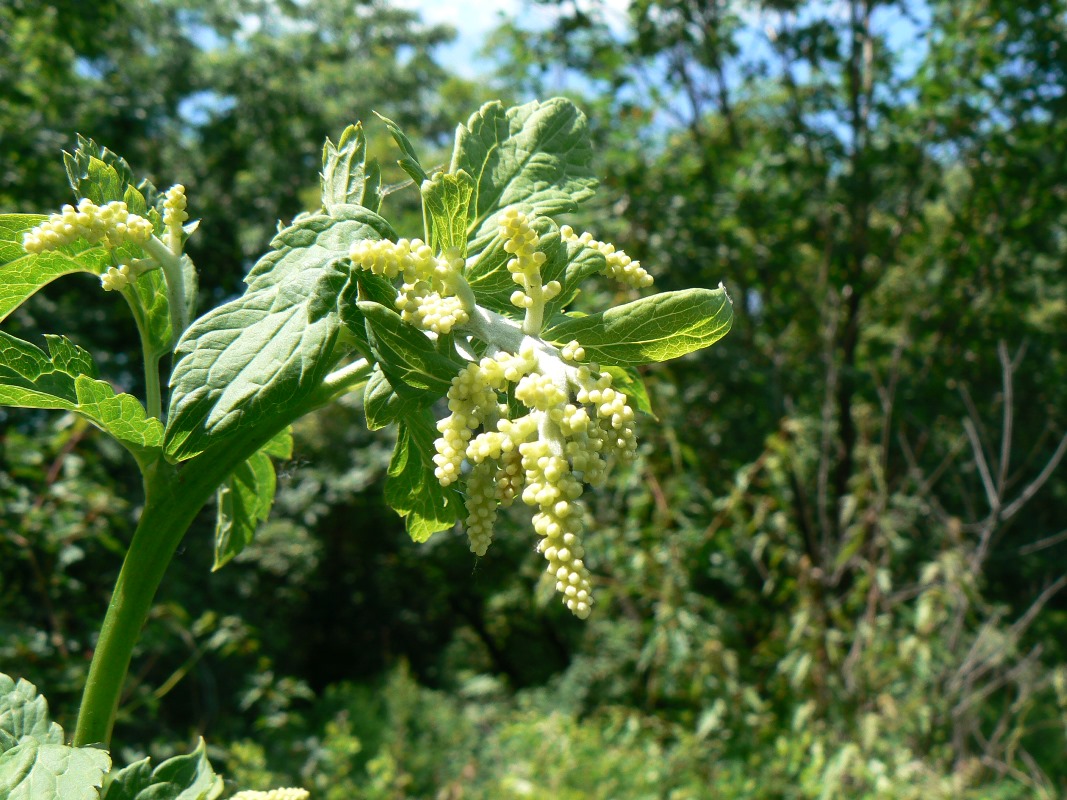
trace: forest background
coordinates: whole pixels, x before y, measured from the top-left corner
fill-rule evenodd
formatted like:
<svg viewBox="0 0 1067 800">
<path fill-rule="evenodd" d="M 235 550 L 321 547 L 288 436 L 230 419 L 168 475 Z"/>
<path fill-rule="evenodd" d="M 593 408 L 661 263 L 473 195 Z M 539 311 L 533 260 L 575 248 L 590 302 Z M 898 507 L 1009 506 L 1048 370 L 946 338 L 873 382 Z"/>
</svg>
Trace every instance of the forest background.
<svg viewBox="0 0 1067 800">
<path fill-rule="evenodd" d="M 373 109 L 418 135 L 424 163 L 445 162 L 452 126 L 489 98 L 510 102 L 567 93 L 588 111 L 604 184 L 600 204 L 572 221 L 640 259 L 664 289 L 725 284 L 735 300 L 735 328 L 717 347 L 645 371 L 655 416 L 642 419 L 640 462 L 590 501 L 596 522 L 587 550 L 601 600 L 589 621 L 574 621 L 538 581 L 541 561 L 525 528 L 505 522 L 489 555 L 476 560 L 457 532 L 415 546 L 381 498 L 391 433 L 366 431 L 358 400 L 303 420 L 270 520 L 236 562 L 211 575 L 213 518 L 205 511 L 171 567 L 135 658 L 115 737 L 116 757 L 171 756 L 207 736 L 214 766 L 241 788 L 301 784 L 316 798 L 1053 798 L 1067 794 L 1067 321 L 1067 3 L 1026 0 L 661 0 L 540 2 L 496 18 L 482 52 L 405 6 L 337 0 L 0 1 L 0 211 L 50 211 L 69 200 L 60 154 L 80 131 L 111 148 L 160 185 L 184 182 L 201 228 L 188 247 L 213 302 L 231 296 L 280 221 L 315 204 L 322 139 L 363 118 L 373 154 L 389 160 L 388 135 Z M 0 671 L 35 682 L 62 724 L 71 726 L 99 622 L 142 500 L 133 464 L 93 428 L 70 417 L 0 410 Z M 103 374 L 127 391 L 139 391 L 137 337 L 127 314 L 84 275 L 52 284 L 7 323 L 21 337 L 61 328 L 97 356 Z M 418 227 L 418 196 L 395 168 L 388 200 Z"/>
</svg>

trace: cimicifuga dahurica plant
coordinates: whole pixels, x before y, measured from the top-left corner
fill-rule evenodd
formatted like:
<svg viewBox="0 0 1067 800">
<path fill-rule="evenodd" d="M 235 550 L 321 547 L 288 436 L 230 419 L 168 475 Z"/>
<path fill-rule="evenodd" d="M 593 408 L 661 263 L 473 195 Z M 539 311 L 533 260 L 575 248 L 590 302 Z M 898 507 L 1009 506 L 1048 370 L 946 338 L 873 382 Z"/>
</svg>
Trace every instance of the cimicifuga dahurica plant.
<svg viewBox="0 0 1067 800">
<path fill-rule="evenodd" d="M 73 411 L 115 438 L 134 457 L 144 476 L 145 504 L 101 629 L 71 745 L 30 685 L 0 676 L 0 797 L 135 798 L 179 774 L 194 797 L 219 798 L 225 789 L 200 750 L 154 767 L 146 760 L 112 772 L 107 749 L 132 650 L 169 561 L 197 512 L 214 497 L 217 503 L 215 566 L 220 568 L 244 548 L 272 506 L 276 480 L 272 460 L 290 457 L 292 422 L 348 393 L 361 391 L 368 427 L 396 426 L 396 443 L 384 493 L 415 541 L 459 527 L 475 557 L 489 557 L 500 508 L 527 507 L 530 535 L 563 605 L 581 619 L 594 610 L 596 577 L 585 560 L 585 541 L 597 531 L 581 500 L 637 452 L 637 416 L 650 410 L 637 366 L 676 357 L 712 344 L 730 329 L 732 309 L 723 287 L 653 293 L 654 273 L 591 231 L 579 234 L 561 219 L 593 195 L 596 183 L 585 117 L 571 102 L 560 98 L 509 108 L 490 102 L 459 126 L 449 168 L 428 175 L 408 138 L 389 120 L 381 119 L 403 153 L 399 162 L 422 197 L 423 230 L 397 231 L 384 213 L 380 169 L 366 157 L 366 138 L 358 123 L 324 146 L 321 206 L 281 227 L 268 252 L 250 269 L 243 294 L 196 317 L 197 272 L 185 252 L 197 201 L 179 184 L 161 192 L 108 150 L 83 137 L 64 158 L 75 201 L 50 215 L 0 215 L 0 320 L 49 282 L 72 273 L 90 273 L 103 291 L 122 295 L 140 331 L 146 392 L 142 402 L 99 377 L 91 354 L 61 335 L 47 335 L 44 349 L 0 331 L 0 405 Z M 614 281 L 631 301 L 603 309 L 572 310 L 585 281 Z M 302 788 L 241 787 L 240 797 L 306 797 Z M 169 387 L 161 387 L 160 364 L 172 358 Z"/>
</svg>

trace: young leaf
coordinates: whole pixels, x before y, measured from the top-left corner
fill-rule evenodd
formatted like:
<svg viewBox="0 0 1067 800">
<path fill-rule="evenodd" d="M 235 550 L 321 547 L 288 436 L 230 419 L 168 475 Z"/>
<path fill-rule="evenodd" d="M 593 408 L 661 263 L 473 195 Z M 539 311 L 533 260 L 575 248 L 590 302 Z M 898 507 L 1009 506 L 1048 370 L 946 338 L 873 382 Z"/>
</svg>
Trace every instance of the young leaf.
<svg viewBox="0 0 1067 800">
<path fill-rule="evenodd" d="M 600 313 L 577 318 L 557 317 L 544 332 L 545 339 L 560 343 L 576 340 L 582 345 L 590 359 L 608 364 L 639 364 L 668 360 L 713 344 L 730 329 L 732 322 L 732 304 L 724 288 L 714 290 L 696 289 L 656 294 Z"/>
<path fill-rule="evenodd" d="M 447 392 L 453 378 L 460 370 L 459 363 L 437 352 L 432 342 L 422 333 L 404 322 L 398 314 L 376 303 L 363 301 L 358 303 L 359 309 L 365 316 L 370 344 L 389 380 L 397 390 L 414 389 L 417 394 L 432 393 L 432 397 L 441 397 Z"/>
<path fill-rule="evenodd" d="M 497 210 L 513 205 L 528 213 L 548 216 L 575 210 L 578 203 L 592 196 L 597 181 L 591 167 L 592 154 L 585 117 L 570 100 L 554 98 L 543 103 L 535 102 L 505 110 L 499 101 L 487 103 L 457 130 L 450 174 L 463 170 L 475 177 L 476 185 L 472 199 L 468 234 L 478 239 L 495 235 L 496 222 L 491 218 Z"/>
<path fill-rule="evenodd" d="M 375 112 L 378 117 L 387 127 L 392 137 L 405 156 L 397 162 L 418 186 L 429 177 L 421 165 L 413 147 L 410 141 L 395 122 Z"/>
<path fill-rule="evenodd" d="M 34 739 L 26 739 L 19 745 L 0 754 L 0 796 L 6 800 L 40 800 L 58 798 L 65 800 L 98 800 L 100 787 L 104 775 L 110 768 L 110 756 L 103 750 L 87 747 L 72 747 L 61 744 L 42 744 Z"/>
<path fill-rule="evenodd" d="M 345 204 L 362 205 L 367 187 L 367 176 L 365 168 L 366 138 L 360 122 L 345 129 L 336 145 L 327 137 L 323 153 L 321 180 L 323 209 L 331 213 L 335 207 Z"/>
<path fill-rule="evenodd" d="M 337 311 L 329 311 L 314 321 L 309 321 L 309 304 L 324 273 L 337 259 L 346 258 L 352 241 L 391 233 L 388 223 L 363 207 L 346 205 L 336 207 L 334 216 L 312 215 L 278 234 L 272 245 L 277 249 L 255 264 L 248 277 L 249 288 L 243 296 L 216 308 L 189 327 L 175 351 L 178 359 L 170 380 L 173 390 L 168 424 L 166 449 L 168 457 L 184 461 L 243 429 L 288 422 L 291 411 L 315 389 L 328 371 L 340 323 Z"/>
<path fill-rule="evenodd" d="M 22 246 L 23 235 L 46 219 L 44 216 L 23 214 L 0 215 L 0 321 L 45 285 L 62 276 L 83 271 L 98 276 L 110 265 L 106 251 L 101 247 L 82 241 L 51 251 L 35 255 L 28 254 Z"/>
<path fill-rule="evenodd" d="M 207 758 L 205 742 L 201 739 L 196 750 L 190 754 L 173 757 L 161 763 L 153 769 L 150 757 L 140 760 L 118 771 L 112 776 L 100 800 L 216 800 L 223 792 L 224 786 L 222 777 L 216 775 Z"/>
<path fill-rule="evenodd" d="M 437 173 L 428 181 L 423 182 L 421 189 L 423 202 L 431 223 L 431 247 L 438 253 L 449 247 L 459 248 L 461 254 L 465 259 L 467 251 L 467 231 L 470 200 L 474 190 L 474 179 L 462 170 L 456 173 Z"/>
<path fill-rule="evenodd" d="M 463 512 L 462 498 L 454 487 L 442 487 L 434 475 L 434 466 L 431 455 L 434 451 L 433 443 L 437 434 L 433 416 L 427 408 L 403 418 L 398 425 L 397 442 L 388 470 L 388 477 L 384 492 L 386 502 L 405 519 L 407 532 L 416 543 L 426 541 L 433 533 L 451 528 L 461 517 Z"/>
<path fill-rule="evenodd" d="M 118 440 L 143 464 L 157 457 L 163 440 L 163 429 L 159 420 L 147 416 L 144 408 L 136 398 L 127 394 L 116 394 L 111 385 L 104 381 L 95 380 L 95 367 L 88 353 L 61 336 L 46 336 L 48 354 L 31 344 L 0 331 L 0 404 L 25 408 L 58 409 L 76 412 Z"/>
</svg>

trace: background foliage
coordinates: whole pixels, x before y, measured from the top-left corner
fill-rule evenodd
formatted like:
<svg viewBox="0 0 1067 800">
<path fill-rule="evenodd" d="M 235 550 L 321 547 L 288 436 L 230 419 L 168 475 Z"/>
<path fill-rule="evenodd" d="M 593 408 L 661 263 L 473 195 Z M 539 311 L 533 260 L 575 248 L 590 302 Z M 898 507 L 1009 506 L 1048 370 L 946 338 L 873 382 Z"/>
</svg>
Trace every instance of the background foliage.
<svg viewBox="0 0 1067 800">
<path fill-rule="evenodd" d="M 473 82 L 438 55 L 452 33 L 382 2 L 5 2 L 0 8 L 0 209 L 39 211 L 67 202 L 59 153 L 80 130 L 118 152 L 160 184 L 183 181 L 203 226 L 190 245 L 209 299 L 230 297 L 280 220 L 314 204 L 321 141 L 362 117 L 374 152 L 385 157 L 388 134 L 372 109 L 423 135 L 422 152 L 440 153 L 452 123 L 488 97 L 576 96 L 596 128 L 601 205 L 573 222 L 641 259 L 664 289 L 727 283 L 738 311 L 733 332 L 714 349 L 647 370 L 656 419 L 644 419 L 640 463 L 592 501 L 599 525 L 587 548 L 602 603 L 587 623 L 573 621 L 537 582 L 541 567 L 528 536 L 507 524 L 487 557 L 475 560 L 456 533 L 414 546 L 380 498 L 391 434 L 367 431 L 356 401 L 304 420 L 271 519 L 236 562 L 213 576 L 210 515 L 191 531 L 167 578 L 139 650 L 115 740 L 124 758 L 186 751 L 204 733 L 216 764 L 240 787 L 303 784 L 317 797 L 1054 798 L 1067 790 L 1067 592 L 1064 323 L 1067 312 L 1067 6 L 1058 2 L 851 0 L 844 3 L 635 0 L 628 6 L 546 2 L 501 24 L 490 44 L 499 75 Z M 0 413 L 0 671 L 33 680 L 69 729 L 100 616 L 140 504 L 131 463 L 92 429 L 66 417 Z M 103 374 L 127 391 L 140 389 L 134 328 L 82 275 L 51 286 L 12 319 L 17 335 L 61 328 L 97 355 Z M 418 232 L 416 193 L 400 188 L 385 201 L 410 212 L 409 234 Z"/>
</svg>

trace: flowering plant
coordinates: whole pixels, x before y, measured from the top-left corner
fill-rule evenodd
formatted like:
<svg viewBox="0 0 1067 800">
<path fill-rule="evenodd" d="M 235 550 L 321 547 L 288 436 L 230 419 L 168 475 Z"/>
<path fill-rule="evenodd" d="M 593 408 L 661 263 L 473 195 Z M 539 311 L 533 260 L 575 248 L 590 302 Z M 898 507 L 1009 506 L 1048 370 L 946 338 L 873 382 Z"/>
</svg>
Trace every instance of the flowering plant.
<svg viewBox="0 0 1067 800">
<path fill-rule="evenodd" d="M 30 685 L 0 676 L 0 786 L 4 797 L 38 797 L 38 786 L 65 798 L 130 798 L 180 773 L 190 797 L 218 798 L 223 789 L 201 750 L 152 768 L 146 759 L 117 772 L 98 790 L 110 765 L 107 748 L 132 649 L 168 563 L 198 510 L 215 495 L 218 507 L 215 566 L 221 567 L 245 547 L 274 502 L 274 460 L 290 456 L 290 423 L 349 392 L 361 391 L 369 427 L 398 426 L 385 497 L 417 542 L 462 523 L 476 555 L 487 553 L 498 508 L 519 500 L 534 509 L 533 527 L 552 579 L 567 609 L 584 619 L 593 609 L 593 581 L 584 560 L 583 487 L 603 484 L 613 461 L 632 459 L 636 448 L 635 411 L 650 411 L 636 365 L 673 358 L 712 344 L 730 328 L 731 304 L 723 288 L 653 294 L 592 315 L 568 312 L 586 278 L 605 275 L 636 291 L 652 286 L 652 276 L 622 251 L 552 220 L 592 196 L 595 184 L 585 118 L 571 102 L 560 98 L 508 109 L 488 103 L 459 128 L 448 171 L 426 174 L 408 138 L 390 120 L 383 120 L 403 153 L 400 163 L 422 193 L 423 238 L 402 238 L 382 214 L 380 169 L 366 158 L 366 138 L 358 124 L 324 147 L 321 208 L 283 228 L 246 278 L 246 292 L 195 319 L 196 272 L 183 247 L 194 230 L 183 186 L 159 193 L 147 180 L 136 183 L 126 161 L 84 138 L 65 163 L 78 203 L 49 216 L 0 215 L 0 320 L 48 282 L 72 272 L 89 272 L 126 299 L 141 335 L 146 383 L 146 404 L 98 379 L 91 355 L 62 336 L 47 336 L 47 351 L 0 331 L 0 405 L 60 409 L 82 415 L 127 447 L 144 474 L 145 504 L 96 647 L 71 747 Z M 174 353 L 166 414 L 158 362 Z"/>
</svg>

